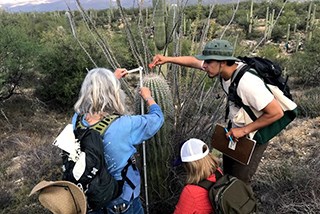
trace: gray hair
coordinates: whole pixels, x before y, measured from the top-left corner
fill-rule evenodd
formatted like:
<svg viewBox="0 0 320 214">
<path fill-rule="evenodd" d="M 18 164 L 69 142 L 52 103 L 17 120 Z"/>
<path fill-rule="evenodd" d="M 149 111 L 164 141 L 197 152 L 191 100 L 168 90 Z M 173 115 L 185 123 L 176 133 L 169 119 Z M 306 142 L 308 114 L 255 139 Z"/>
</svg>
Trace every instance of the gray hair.
<svg viewBox="0 0 320 214">
<path fill-rule="evenodd" d="M 95 68 L 90 70 L 83 81 L 78 99 L 74 106 L 74 111 L 80 114 L 91 113 L 89 114 L 99 113 L 108 115 L 117 114 L 123 115 L 126 111 L 125 100 L 125 93 L 121 89 L 119 80 L 115 76 L 112 71 L 104 68 Z"/>
</svg>

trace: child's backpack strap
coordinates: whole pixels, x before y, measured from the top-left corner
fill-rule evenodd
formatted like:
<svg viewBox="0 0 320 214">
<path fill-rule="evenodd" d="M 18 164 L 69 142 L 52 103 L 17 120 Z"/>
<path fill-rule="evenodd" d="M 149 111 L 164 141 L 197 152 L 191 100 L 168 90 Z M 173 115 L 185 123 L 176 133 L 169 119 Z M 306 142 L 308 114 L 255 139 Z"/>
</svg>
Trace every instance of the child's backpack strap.
<svg viewBox="0 0 320 214">
<path fill-rule="evenodd" d="M 201 181 L 197 184 L 197 185 L 209 191 L 211 187 L 216 183 L 211 181 L 210 181 L 206 179 L 205 179 Z M 216 181 L 220 179 L 223 176 L 222 173 L 218 170 L 217 169 L 214 173 L 216 178 Z"/>
</svg>

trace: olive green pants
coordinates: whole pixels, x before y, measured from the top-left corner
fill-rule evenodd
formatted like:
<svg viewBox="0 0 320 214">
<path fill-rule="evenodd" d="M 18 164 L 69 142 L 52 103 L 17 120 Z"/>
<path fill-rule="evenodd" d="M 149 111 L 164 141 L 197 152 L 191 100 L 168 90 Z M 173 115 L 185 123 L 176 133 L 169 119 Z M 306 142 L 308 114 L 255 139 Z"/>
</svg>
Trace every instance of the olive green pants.
<svg viewBox="0 0 320 214">
<path fill-rule="evenodd" d="M 256 146 L 252 155 L 249 165 L 244 165 L 230 158 L 225 155 L 223 155 L 223 169 L 224 173 L 234 176 L 243 181 L 248 185 L 250 185 L 252 176 L 254 175 L 263 156 L 263 154 L 266 149 L 268 145 L 268 141 L 267 143 L 261 144 L 256 144 Z"/>
</svg>

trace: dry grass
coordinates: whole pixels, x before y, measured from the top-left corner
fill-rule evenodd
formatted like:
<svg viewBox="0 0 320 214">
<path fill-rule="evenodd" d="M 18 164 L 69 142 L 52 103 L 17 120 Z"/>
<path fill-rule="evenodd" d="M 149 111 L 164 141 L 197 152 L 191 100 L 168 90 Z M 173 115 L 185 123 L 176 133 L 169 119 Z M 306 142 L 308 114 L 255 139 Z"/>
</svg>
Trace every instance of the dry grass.
<svg viewBox="0 0 320 214">
<path fill-rule="evenodd" d="M 319 106 L 320 98 L 320 87 L 315 87 L 299 92 L 295 99 L 299 107 L 299 112 L 302 116 L 309 117 L 315 117 L 319 115 L 320 109 L 320 104 Z"/>
<path fill-rule="evenodd" d="M 311 214 L 320 213 L 320 160 L 320 152 L 319 137 L 320 117 L 312 119 L 300 118 L 294 121 L 287 130 L 271 141 L 269 146 L 266 152 L 265 157 L 255 177 L 254 189 L 259 199 L 260 205 L 260 213 L 277 213 L 281 214 L 306 213 Z"/>
<path fill-rule="evenodd" d="M 60 170 L 61 160 L 59 157 L 59 151 L 51 145 L 51 144 L 59 131 L 69 119 L 63 116 L 46 111 L 44 106 L 39 102 L 33 100 L 26 96 L 21 95 L 7 101 L 1 105 L 1 120 L 0 165 L 0 178 L 2 193 L 0 197 L 0 213 L 48 213 L 37 201 L 37 197 L 27 197 L 35 184 L 44 179 L 49 180 L 55 180 L 60 179 L 61 174 Z"/>
</svg>

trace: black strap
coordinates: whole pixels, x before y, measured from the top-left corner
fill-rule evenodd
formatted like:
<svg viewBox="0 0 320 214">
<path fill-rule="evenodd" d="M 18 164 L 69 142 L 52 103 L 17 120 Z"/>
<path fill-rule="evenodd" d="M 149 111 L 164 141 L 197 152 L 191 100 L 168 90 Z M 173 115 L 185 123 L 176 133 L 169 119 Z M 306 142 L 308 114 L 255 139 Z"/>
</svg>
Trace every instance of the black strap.
<svg viewBox="0 0 320 214">
<path fill-rule="evenodd" d="M 267 89 L 272 93 L 271 89 L 268 86 L 264 81 L 262 77 L 258 74 L 256 70 L 252 69 L 251 66 L 248 65 L 240 70 L 231 84 L 229 88 L 229 94 L 227 104 L 229 108 L 229 100 L 230 101 L 234 102 L 240 109 L 242 107 L 247 113 L 253 122 L 254 121 L 257 119 L 257 118 L 253 111 L 251 110 L 249 106 L 244 105 L 241 98 L 238 96 L 237 91 L 238 84 L 241 78 L 244 74 L 245 72 L 249 72 L 254 75 L 255 75 L 261 79 L 264 83 Z M 228 107 L 227 109 L 225 118 L 227 119 L 229 113 L 229 109 Z"/>
<path fill-rule="evenodd" d="M 230 101 L 234 102 L 236 106 L 241 107 L 243 106 L 242 99 L 238 96 L 237 92 L 237 88 L 240 80 L 244 74 L 244 73 L 250 69 L 250 66 L 246 64 L 239 70 L 234 71 L 231 77 L 231 82 L 228 91 L 227 95 L 228 95 L 225 118 L 225 121 L 227 121 L 229 115 L 230 109 L 229 110 L 230 102 Z"/>
<path fill-rule="evenodd" d="M 136 164 L 135 163 L 135 159 L 133 155 L 128 161 L 125 167 L 122 169 L 121 174 L 123 180 L 128 183 L 129 186 L 134 190 L 136 187 L 133 183 L 127 176 L 127 172 L 130 165 L 132 165 L 133 169 L 136 170 L 137 170 Z"/>
<path fill-rule="evenodd" d="M 209 180 L 205 179 L 201 181 L 197 184 L 197 185 L 209 191 L 211 187 L 216 183 Z M 214 173 L 216 178 L 216 182 L 219 179 L 223 176 L 221 172 L 218 170 L 217 169 Z"/>
</svg>

